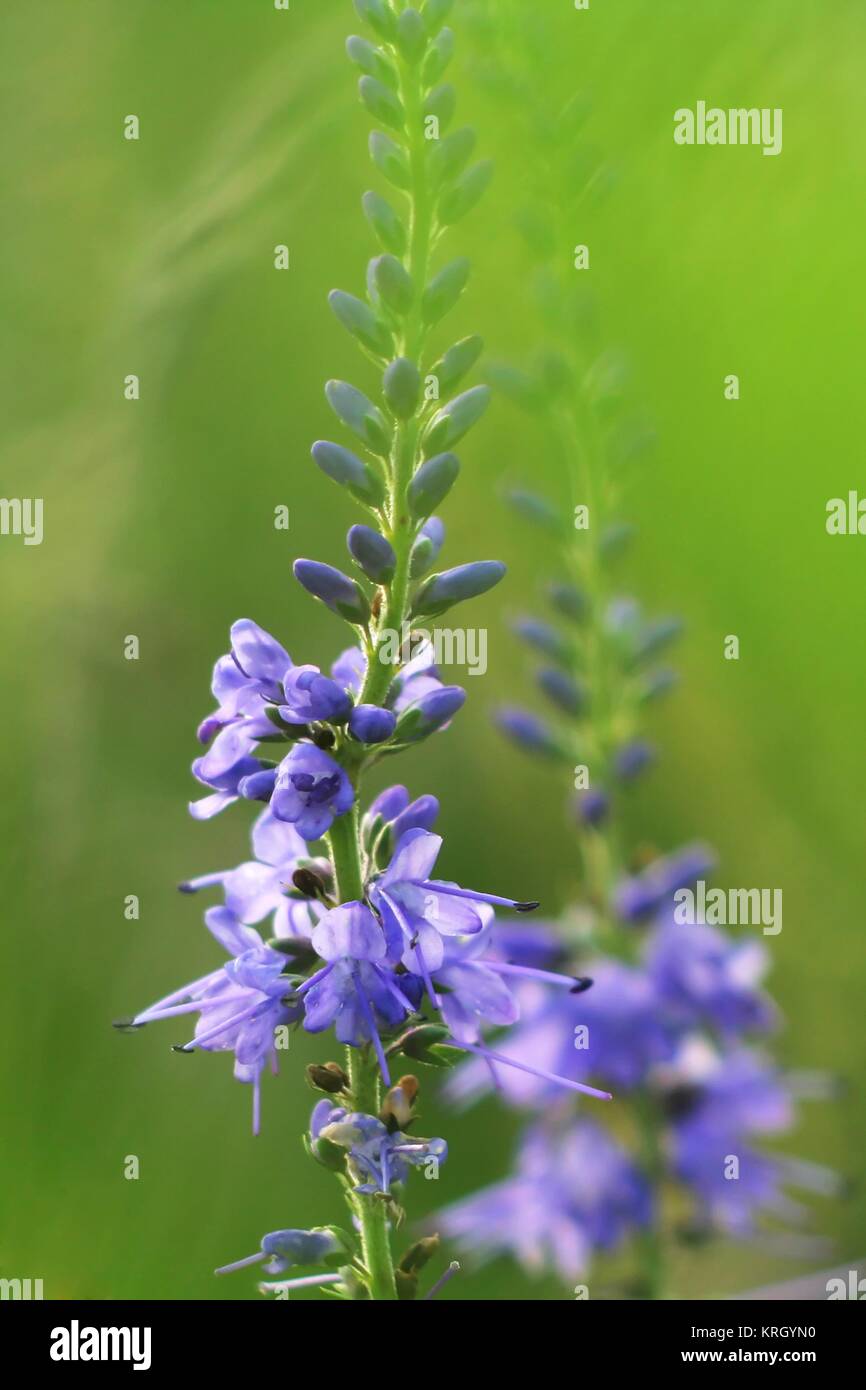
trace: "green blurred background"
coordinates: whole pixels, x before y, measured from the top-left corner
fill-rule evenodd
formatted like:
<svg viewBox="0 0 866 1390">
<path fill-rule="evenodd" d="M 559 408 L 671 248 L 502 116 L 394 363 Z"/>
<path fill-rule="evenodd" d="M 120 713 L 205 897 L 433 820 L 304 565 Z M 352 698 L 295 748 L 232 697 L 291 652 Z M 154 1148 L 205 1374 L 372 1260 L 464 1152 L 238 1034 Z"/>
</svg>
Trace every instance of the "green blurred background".
<svg viewBox="0 0 866 1390">
<path fill-rule="evenodd" d="M 338 1217 L 332 1180 L 303 1159 L 298 1140 L 312 1100 L 298 1074 L 324 1047 L 300 1040 L 279 1082 L 264 1082 L 264 1134 L 251 1139 L 248 1089 L 232 1083 L 228 1058 L 173 1055 L 171 1027 L 118 1036 L 109 1024 L 218 962 L 194 902 L 176 895 L 177 880 L 245 858 L 244 810 L 200 826 L 187 817 L 194 724 L 209 709 L 208 675 L 234 617 L 247 614 L 282 636 L 295 659 L 326 663 L 345 644 L 340 623 L 312 606 L 289 576 L 298 553 L 338 562 L 353 509 L 308 459 L 310 441 L 333 433 L 321 386 L 329 375 L 374 384 L 324 303 L 333 284 L 357 291 L 373 244 L 359 213 L 368 127 L 341 44 L 358 26 L 349 0 L 293 0 L 287 14 L 263 0 L 6 1 L 0 25 L 5 67 L 5 167 L 11 200 L 2 265 L 5 352 L 2 495 L 45 498 L 44 545 L 0 539 L 4 648 L 2 833 L 7 944 L 3 994 L 0 1274 L 44 1278 L 46 1298 L 255 1298 L 252 1279 L 212 1280 L 213 1266 L 251 1251 L 263 1230 Z M 852 1084 L 843 1102 L 808 1106 L 788 1149 L 858 1176 L 864 1148 L 863 717 L 866 540 L 825 535 L 825 500 L 863 485 L 864 408 L 860 367 L 866 11 L 860 1 L 595 0 L 581 13 L 566 0 L 532 0 L 555 27 L 546 78 L 595 96 L 588 134 L 619 174 L 612 196 L 582 217 L 572 240 L 588 242 L 608 340 L 630 359 L 633 393 L 658 433 L 659 449 L 631 482 L 627 512 L 642 528 L 628 578 L 651 606 L 684 614 L 683 687 L 653 722 L 665 756 L 633 805 L 633 835 L 666 846 L 700 835 L 719 849 L 722 884 L 782 886 L 786 928 L 771 943 L 774 989 L 789 1021 L 779 1047 L 785 1063 L 843 1073 Z M 447 509 L 449 563 L 496 555 L 510 563 L 508 584 L 476 605 L 472 622 L 490 627 L 490 667 L 448 736 L 403 761 L 401 778 L 442 798 L 448 876 L 562 907 L 575 885 L 574 842 L 555 775 L 505 751 L 487 720 L 492 703 L 529 693 L 525 661 L 505 629 L 505 616 L 528 605 L 545 573 L 545 547 L 504 512 L 497 495 L 505 478 L 564 493 L 535 428 L 499 401 L 465 451 L 463 479 Z M 527 181 L 507 113 L 474 78 L 483 56 L 462 36 L 454 81 L 498 172 L 492 195 L 450 241 L 472 256 L 477 273 L 448 333 L 482 331 L 494 355 L 521 355 L 536 341 L 523 248 L 512 227 Z M 453 1138 L 439 1186 L 415 1183 L 414 1212 L 505 1173 L 515 1124 L 489 1103 L 456 1126 L 428 1094 L 424 1128 Z M 784 107 L 784 151 L 680 149 L 671 141 L 673 110 L 697 102 Z M 804 1267 L 731 1246 L 676 1257 L 679 1289 L 708 1296 L 794 1275 Z M 570 1296 L 501 1262 L 450 1287 L 461 1298 Z M 842 1262 L 866 1249 L 866 1197 L 815 1209 Z M 741 637 L 740 663 L 722 661 L 724 634 Z M 742 400 L 723 401 L 726 373 L 741 375 Z M 141 401 L 123 401 L 126 374 L 141 375 Z M 291 247 L 290 272 L 272 269 L 276 243 Z M 292 509 L 289 534 L 272 527 L 277 504 Z M 141 117 L 141 140 L 121 138 L 128 113 Z M 123 660 L 123 637 L 140 637 L 140 661 Z M 124 920 L 124 897 L 140 895 L 141 920 Z M 141 1180 L 124 1180 L 124 1157 L 139 1156 Z"/>
</svg>

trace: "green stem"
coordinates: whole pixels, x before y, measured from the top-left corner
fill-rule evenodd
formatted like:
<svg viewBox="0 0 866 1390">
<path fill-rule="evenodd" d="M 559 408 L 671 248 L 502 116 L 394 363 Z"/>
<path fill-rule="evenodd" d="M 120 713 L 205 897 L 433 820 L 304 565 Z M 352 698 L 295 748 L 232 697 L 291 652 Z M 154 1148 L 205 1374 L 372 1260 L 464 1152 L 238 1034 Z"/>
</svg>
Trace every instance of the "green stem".
<svg viewBox="0 0 866 1390">
<path fill-rule="evenodd" d="M 373 1196 L 351 1193 L 349 1200 L 360 1226 L 363 1261 L 368 1277 L 371 1300 L 392 1301 L 397 1297 L 389 1233 L 387 1203 Z M 328 836 L 338 895 L 341 902 L 359 900 L 364 896 L 356 804 L 352 811 L 334 820 Z M 369 1047 L 357 1048 L 350 1046 L 346 1048 L 351 1110 L 377 1116 L 381 1103 L 378 1064 Z"/>
<path fill-rule="evenodd" d="M 388 1204 L 377 1196 L 355 1193 L 351 1198 L 360 1226 L 363 1260 L 369 1279 L 370 1299 L 377 1301 L 395 1301 L 397 1297 L 388 1220 Z M 367 1047 L 361 1050 L 347 1046 L 347 1067 L 353 1108 L 361 1113 L 377 1115 L 380 1106 L 380 1085 L 377 1062 Z"/>
</svg>

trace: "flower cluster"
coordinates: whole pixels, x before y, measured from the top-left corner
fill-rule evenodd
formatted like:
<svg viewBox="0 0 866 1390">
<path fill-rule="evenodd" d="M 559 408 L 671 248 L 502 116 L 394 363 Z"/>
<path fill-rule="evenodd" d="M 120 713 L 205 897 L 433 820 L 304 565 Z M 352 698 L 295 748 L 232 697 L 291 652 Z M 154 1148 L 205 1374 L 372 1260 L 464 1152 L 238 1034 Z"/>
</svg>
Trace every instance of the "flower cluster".
<svg viewBox="0 0 866 1390">
<path fill-rule="evenodd" d="M 426 0 L 420 9 L 393 0 L 355 0 L 372 37 L 350 37 L 347 54 L 360 71 L 359 98 L 378 124 L 370 139 L 371 159 L 399 204 L 369 191 L 362 208 L 382 248 L 369 264 L 364 297 L 334 290 L 330 307 L 376 371 L 379 403 L 347 381 L 329 381 L 325 397 L 353 444 L 319 440 L 311 449 L 315 465 L 364 509 L 365 521 L 351 526 L 346 540 L 352 575 L 315 559 L 297 558 L 293 573 L 303 589 L 351 630 L 352 640 L 326 673 L 310 663 L 295 664 L 282 642 L 248 618 L 232 625 L 229 651 L 215 663 L 212 687 L 216 707 L 199 725 L 194 776 L 207 792 L 189 808 L 203 822 L 237 802 L 261 806 L 252 830 L 252 858 L 233 869 L 203 874 L 181 886 L 186 893 L 220 891 L 223 900 L 205 910 L 205 922 L 229 960 L 134 1016 L 133 1026 L 194 1015 L 193 1035 L 178 1050 L 232 1053 L 236 1077 L 253 1088 L 253 1131 L 259 1130 L 261 1081 L 296 1028 L 346 1044 L 345 1070 L 335 1061 L 308 1067 L 308 1082 L 327 1097 L 314 1112 L 308 1151 L 339 1175 L 352 1216 L 352 1233 L 296 1230 L 273 1232 L 243 1265 L 270 1258 L 269 1272 L 338 1260 L 338 1271 L 308 1277 L 341 1297 L 415 1297 L 418 1272 L 432 1249 L 414 1247 L 394 1266 L 391 1249 L 395 1195 L 410 1170 L 444 1160 L 444 1140 L 419 1140 L 410 1133 L 417 1082 L 405 1077 L 381 1099 L 398 1056 L 443 1067 L 469 1052 L 488 1065 L 607 1099 L 607 1092 L 491 1048 L 484 1031 L 516 1023 L 521 981 L 567 993 L 586 987 L 572 976 L 508 962 L 491 946 L 495 908 L 529 911 L 538 904 L 467 888 L 433 874 L 443 841 L 433 830 L 438 800 L 394 785 L 366 805 L 362 780 L 377 763 L 444 730 L 465 701 L 465 691 L 441 680 L 424 624 L 497 585 L 506 569 L 498 560 L 473 561 L 433 573 L 446 536 L 438 511 L 460 474 L 456 448 L 487 409 L 489 389 L 480 385 L 461 389 L 483 348 L 474 335 L 434 353 L 430 337 L 462 296 L 470 270 L 463 258 L 436 267 L 433 256 L 447 230 L 473 209 L 489 183 L 490 165 L 471 161 L 476 136 L 468 127 L 451 130 L 457 99 L 445 76 L 455 44 L 445 22 L 452 0 Z"/>
<path fill-rule="evenodd" d="M 564 768 L 590 774 L 572 802 L 579 836 L 587 898 L 560 923 L 493 928 L 491 946 L 507 962 L 518 962 L 520 1021 L 500 1046 L 501 1058 L 531 1064 L 533 1071 L 490 1068 L 472 1059 L 449 1082 L 452 1098 L 466 1104 L 495 1084 L 502 1099 L 539 1117 L 530 1121 L 513 1177 L 441 1213 L 441 1229 L 481 1255 L 509 1250 L 532 1271 L 553 1265 L 568 1279 L 584 1274 L 592 1254 L 640 1231 L 644 1251 L 663 1241 L 660 1199 L 664 1184 L 679 1185 L 691 1201 L 691 1216 L 675 1234 L 688 1241 L 718 1233 L 757 1240 L 776 1250 L 811 1251 L 821 1245 L 776 1229 L 781 1220 L 801 1225 L 807 1213 L 787 1195 L 787 1184 L 822 1194 L 836 1189 L 835 1177 L 817 1166 L 762 1151 L 760 1141 L 792 1127 L 795 1084 L 751 1045 L 778 1025 L 777 1011 L 761 985 L 768 965 L 766 946 L 751 936 L 734 937 L 704 922 L 682 925 L 675 909 L 679 894 L 713 871 L 713 855 L 698 843 L 630 865 L 622 856 L 617 808 L 632 781 L 651 764 L 638 724 L 646 690 L 660 685 L 650 664 L 673 635 L 675 624 L 644 621 L 631 601 L 594 598 L 587 571 L 598 562 L 588 536 L 582 548 L 566 547 L 575 573 L 549 590 L 561 623 L 520 620 L 518 635 L 558 664 L 543 669 L 539 684 L 555 708 L 546 719 L 516 707 L 497 717 L 504 734 L 533 755 L 542 750 Z M 609 1087 L 634 1118 L 636 1151 L 561 1106 L 561 1089 L 544 1076 Z M 591 978 L 592 991 L 553 996 L 526 975 L 532 967 Z M 659 1296 L 657 1253 L 636 1286 L 641 1297 Z M 519 494 L 520 510 L 536 517 L 553 514 L 548 503 Z"/>
<path fill-rule="evenodd" d="M 600 341 L 597 309 L 584 276 L 567 272 L 572 203 L 609 187 L 608 170 L 580 146 L 579 127 L 587 108 L 579 96 L 563 102 L 544 80 L 545 18 L 514 0 L 480 0 L 472 7 L 479 36 L 479 74 L 493 94 L 521 113 L 518 154 L 529 174 L 529 202 L 521 215 L 544 334 L 544 348 L 525 366 L 493 369 L 494 384 L 533 419 L 544 455 L 557 459 L 570 486 L 569 509 L 523 486 L 510 488 L 508 502 L 563 558 L 544 590 L 547 611 L 517 615 L 512 628 L 535 657 L 534 683 L 547 703 L 547 714 L 513 704 L 496 710 L 496 722 L 510 742 L 557 771 L 571 791 L 571 818 L 580 845 L 581 895 L 559 922 L 493 927 L 491 949 L 524 972 L 515 983 L 521 1018 L 500 1045 L 501 1057 L 533 1066 L 531 1072 L 469 1059 L 449 1081 L 451 1096 L 465 1104 L 492 1088 L 529 1116 L 512 1177 L 442 1212 L 440 1225 L 471 1253 L 511 1253 L 534 1272 L 552 1264 L 565 1279 L 583 1275 L 593 1255 L 633 1234 L 641 1273 L 632 1288 L 641 1298 L 665 1296 L 665 1244 L 718 1232 L 803 1249 L 778 1223 L 800 1224 L 805 1214 L 786 1192 L 788 1184 L 826 1193 L 836 1180 L 818 1167 L 763 1151 L 761 1141 L 791 1127 L 796 1084 L 755 1048 L 779 1023 L 762 983 L 768 964 L 766 949 L 751 935 L 734 937 L 708 924 L 682 925 L 674 912 L 678 894 L 713 873 L 714 857 L 703 844 L 690 844 L 665 855 L 654 849 L 626 850 L 624 807 L 656 757 L 644 730 L 649 709 L 676 684 L 667 654 L 682 625 L 674 617 L 649 615 L 619 587 L 616 570 L 635 530 L 622 519 L 621 496 L 628 467 L 645 452 L 649 432 L 626 411 L 623 366 Z M 617 1136 L 578 1115 L 544 1074 L 609 1088 L 617 1095 Z M 534 967 L 592 979 L 588 993 L 551 993 L 525 974 Z M 672 1230 L 662 1194 L 675 1187 L 690 1212 L 685 1225 Z M 537 159 L 540 132 L 557 134 L 542 141 L 548 158 Z"/>
</svg>

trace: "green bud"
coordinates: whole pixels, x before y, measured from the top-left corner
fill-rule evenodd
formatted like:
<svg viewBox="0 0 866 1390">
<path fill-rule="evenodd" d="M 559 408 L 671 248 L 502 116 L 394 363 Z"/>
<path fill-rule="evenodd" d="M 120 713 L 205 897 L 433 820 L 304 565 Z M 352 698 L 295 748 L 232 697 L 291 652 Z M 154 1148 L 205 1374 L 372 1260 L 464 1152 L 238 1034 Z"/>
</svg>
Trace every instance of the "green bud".
<svg viewBox="0 0 866 1390">
<path fill-rule="evenodd" d="M 446 70 L 453 56 L 454 48 L 454 35 L 452 30 L 448 28 L 442 28 L 429 50 L 425 59 L 422 70 L 422 77 L 425 87 L 432 87 L 438 82 Z"/>
<path fill-rule="evenodd" d="M 440 200 L 438 212 L 440 220 L 445 226 L 452 225 L 470 212 L 480 200 L 490 183 L 493 171 L 492 161 L 485 161 L 473 166 L 450 188 L 445 191 Z"/>
<path fill-rule="evenodd" d="M 441 451 L 452 449 L 480 419 L 486 410 L 490 400 L 490 389 L 485 386 L 477 386 L 463 393 L 451 401 L 434 416 L 429 425 L 424 438 L 424 451 L 426 457 Z"/>
<path fill-rule="evenodd" d="M 416 410 L 420 396 L 421 384 L 419 371 L 415 364 L 404 358 L 398 358 L 388 366 L 384 374 L 383 383 L 384 396 L 389 407 L 398 419 L 406 420 L 412 417 Z"/>
<path fill-rule="evenodd" d="M 409 161 L 404 149 L 382 131 L 373 131 L 370 136 L 369 147 L 372 160 L 383 175 L 393 186 L 403 191 L 411 189 L 412 179 Z"/>
<path fill-rule="evenodd" d="M 373 279 L 377 290 L 384 302 L 397 314 L 404 315 L 410 311 L 414 297 L 414 287 L 412 279 L 400 260 L 394 256 L 386 253 L 375 260 L 372 264 Z"/>
<path fill-rule="evenodd" d="M 476 132 L 468 126 L 455 131 L 437 144 L 432 151 L 429 162 L 431 175 L 435 182 L 442 183 L 450 179 L 454 179 L 462 173 L 473 153 L 476 143 Z"/>
<path fill-rule="evenodd" d="M 406 1274 L 416 1273 L 425 1267 L 432 1258 L 437 1254 L 441 1244 L 438 1234 L 422 1238 L 412 1245 L 404 1254 L 399 1262 L 398 1268 Z"/>
<path fill-rule="evenodd" d="M 387 40 L 393 40 L 396 36 L 396 18 L 394 14 L 386 0 L 355 0 L 355 8 L 360 18 L 369 24 L 372 29 L 383 38 Z"/>
<path fill-rule="evenodd" d="M 461 340 L 447 351 L 432 368 L 432 374 L 438 379 L 440 392 L 447 394 L 458 386 L 461 381 L 477 362 L 483 350 L 483 340 L 477 335 L 472 335 Z"/>
<path fill-rule="evenodd" d="M 351 430 L 377 455 L 387 456 L 390 448 L 390 431 L 382 414 L 365 395 L 348 383 L 332 380 L 326 384 L 326 395 L 330 405 L 340 420 Z"/>
<path fill-rule="evenodd" d="M 459 461 L 454 454 L 444 453 L 429 459 L 421 465 L 413 477 L 407 490 L 407 498 L 412 517 L 417 520 L 430 516 L 449 493 L 459 473 Z"/>
<path fill-rule="evenodd" d="M 420 13 L 412 8 L 408 8 L 398 17 L 397 28 L 397 45 L 404 58 L 411 63 L 417 63 L 424 54 L 427 46 L 427 32 Z"/>
<path fill-rule="evenodd" d="M 329 296 L 329 303 L 335 315 L 343 325 L 370 353 L 379 358 L 388 357 L 393 351 L 393 341 L 392 336 L 385 326 L 380 322 L 368 304 L 352 295 L 339 290 L 333 290 Z"/>
<path fill-rule="evenodd" d="M 346 40 L 346 50 L 350 59 L 363 73 L 373 77 L 395 91 L 399 88 L 399 76 L 393 64 L 383 51 L 361 37 L 352 35 Z"/>
<path fill-rule="evenodd" d="M 362 103 L 374 118 L 398 132 L 405 130 L 405 116 L 401 101 L 390 89 L 377 79 L 365 74 L 359 81 L 359 93 Z"/>
<path fill-rule="evenodd" d="M 431 326 L 436 324 L 456 305 L 466 286 L 470 271 L 470 262 L 465 258 L 459 258 L 448 265 L 434 277 L 425 290 L 422 299 L 422 315 L 426 325 Z"/>
<path fill-rule="evenodd" d="M 456 93 L 454 87 L 449 83 L 442 83 L 429 92 L 424 101 L 424 116 L 434 116 L 438 119 L 440 132 L 446 130 L 450 125 L 456 110 Z"/>
<path fill-rule="evenodd" d="M 438 33 L 453 6 L 453 0 L 426 0 L 422 10 L 422 16 L 428 33 L 432 38 Z"/>
<path fill-rule="evenodd" d="M 404 255 L 408 247 L 408 234 L 402 221 L 387 201 L 377 193 L 370 191 L 364 194 L 362 201 L 363 211 L 385 250 L 399 257 Z"/>
</svg>

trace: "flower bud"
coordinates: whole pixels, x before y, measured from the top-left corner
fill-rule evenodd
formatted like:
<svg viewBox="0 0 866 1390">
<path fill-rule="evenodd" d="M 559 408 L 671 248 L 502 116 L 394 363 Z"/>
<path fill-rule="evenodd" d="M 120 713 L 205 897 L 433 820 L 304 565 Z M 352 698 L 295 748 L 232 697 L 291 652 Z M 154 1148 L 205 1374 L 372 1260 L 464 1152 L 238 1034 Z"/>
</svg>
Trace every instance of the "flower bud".
<svg viewBox="0 0 866 1390">
<path fill-rule="evenodd" d="M 410 579 L 420 579 L 430 568 L 437 558 L 444 542 L 445 528 L 439 517 L 431 516 L 424 524 L 413 546 L 410 557 Z"/>
<path fill-rule="evenodd" d="M 538 685 L 551 701 L 566 713 L 572 715 L 579 715 L 585 710 L 587 702 L 586 692 L 566 672 L 553 668 L 544 668 L 537 675 Z"/>
<path fill-rule="evenodd" d="M 369 526 L 357 524 L 350 528 L 347 537 L 348 549 L 355 562 L 368 578 L 378 584 L 388 584 L 392 578 L 396 567 L 396 554 L 387 539 Z"/>
<path fill-rule="evenodd" d="M 512 625 L 513 632 L 530 646 L 550 657 L 564 664 L 570 664 L 573 656 L 572 649 L 568 642 L 550 625 L 532 617 L 519 617 Z"/>
<path fill-rule="evenodd" d="M 421 388 L 420 374 L 415 364 L 405 358 L 398 358 L 387 367 L 384 374 L 383 383 L 384 396 L 388 405 L 398 419 L 407 420 L 413 416 L 418 406 Z"/>
<path fill-rule="evenodd" d="M 369 745 L 376 745 L 386 742 L 394 733 L 397 723 L 396 715 L 391 711 L 372 704 L 362 704 L 354 707 L 349 717 L 348 724 L 349 731 L 359 742 Z"/>
<path fill-rule="evenodd" d="M 380 131 L 373 131 L 370 136 L 369 143 L 370 154 L 373 162 L 387 180 L 395 187 L 403 191 L 410 190 L 412 183 L 411 169 L 405 152 L 391 137 Z"/>
<path fill-rule="evenodd" d="M 452 30 L 448 28 L 442 28 L 428 51 L 422 70 L 422 78 L 425 89 L 434 86 L 445 72 L 453 56 L 454 48 L 454 35 Z"/>
<path fill-rule="evenodd" d="M 333 290 L 329 296 L 329 303 L 335 315 L 347 330 L 369 351 L 377 357 L 388 357 L 393 351 L 393 339 L 390 333 L 378 319 L 368 304 L 352 295 L 339 290 Z"/>
<path fill-rule="evenodd" d="M 483 341 L 477 334 L 463 339 L 447 350 L 434 366 L 431 374 L 437 378 L 440 391 L 446 394 L 456 388 L 477 362 L 483 350 Z"/>
<path fill-rule="evenodd" d="M 372 261 L 371 266 L 374 284 L 383 301 L 397 314 L 404 315 L 410 310 L 414 297 L 414 286 L 410 275 L 401 262 L 394 256 L 386 253 Z"/>
<path fill-rule="evenodd" d="M 564 533 L 564 523 L 559 513 L 547 499 L 523 489 L 513 489 L 506 494 L 506 501 L 523 517 L 548 530 L 560 535 Z"/>
<path fill-rule="evenodd" d="M 606 793 L 599 789 L 588 789 L 578 794 L 575 800 L 575 804 L 578 816 L 581 822 L 587 826 L 596 827 L 604 822 L 608 815 L 610 804 L 609 798 Z"/>
<path fill-rule="evenodd" d="M 447 723 L 465 702 L 466 692 L 458 686 L 443 686 L 421 697 L 402 713 L 398 720 L 395 737 L 399 743 L 414 743 L 424 739 Z"/>
<path fill-rule="evenodd" d="M 399 1268 L 408 1275 L 419 1271 L 437 1254 L 441 1244 L 438 1234 L 422 1238 L 411 1246 L 400 1259 Z"/>
<path fill-rule="evenodd" d="M 553 606 L 564 616 L 577 623 L 581 623 L 586 619 L 588 608 L 587 599 L 583 593 L 573 586 L 565 583 L 553 583 L 548 588 L 548 596 Z"/>
<path fill-rule="evenodd" d="M 497 561 L 479 561 L 463 565 L 431 576 L 424 584 L 415 599 L 412 610 L 412 616 L 436 617 L 447 611 L 459 602 L 480 596 L 498 584 L 506 573 L 505 565 Z"/>
<path fill-rule="evenodd" d="M 387 0 L 355 0 L 355 8 L 360 18 L 369 24 L 372 29 L 381 37 L 390 41 L 396 37 L 396 18 Z"/>
<path fill-rule="evenodd" d="M 429 35 L 433 38 L 441 28 L 445 20 L 453 7 L 454 0 L 425 0 L 422 11 L 425 26 Z"/>
<path fill-rule="evenodd" d="M 360 78 L 358 86 L 360 97 L 363 105 L 374 118 L 396 131 L 401 132 L 405 127 L 405 114 L 399 97 L 387 86 L 375 77 L 366 74 Z"/>
<path fill-rule="evenodd" d="M 298 559 L 292 568 L 297 580 L 310 594 L 319 599 L 334 612 L 353 624 L 364 625 L 369 621 L 370 613 L 368 600 L 356 582 L 332 566 L 306 559 Z"/>
<path fill-rule="evenodd" d="M 413 1117 L 413 1108 L 420 1089 L 417 1078 L 412 1075 L 406 1075 L 387 1091 L 378 1117 L 391 1131 L 408 1129 Z"/>
<path fill-rule="evenodd" d="M 442 83 L 431 90 L 424 99 L 424 116 L 435 116 L 439 123 L 440 132 L 445 131 L 451 123 L 456 110 L 456 91 L 451 83 Z"/>
<path fill-rule="evenodd" d="M 428 517 L 444 499 L 450 491 L 459 473 L 459 461 L 453 453 L 443 453 L 429 459 L 417 470 L 406 491 L 411 515 L 416 519 Z"/>
<path fill-rule="evenodd" d="M 453 185 L 444 192 L 439 202 L 438 211 L 439 218 L 444 226 L 451 226 L 470 212 L 478 203 L 489 186 L 493 172 L 493 165 L 491 161 L 484 161 L 473 166 Z"/>
<path fill-rule="evenodd" d="M 425 324 L 432 326 L 436 324 L 456 305 L 466 286 L 470 271 L 470 261 L 466 258 L 458 258 L 440 271 L 427 286 L 422 297 L 422 314 Z"/>
<path fill-rule="evenodd" d="M 527 751 L 541 753 L 547 756 L 558 758 L 565 755 L 553 733 L 543 721 L 533 714 L 518 708 L 506 707 L 496 711 L 495 721 L 500 730 L 515 743 Z"/>
<path fill-rule="evenodd" d="M 326 396 L 331 407 L 340 420 L 362 440 L 371 451 L 381 456 L 387 456 L 390 446 L 390 432 L 382 414 L 364 394 L 348 383 L 332 379 L 326 385 Z"/>
<path fill-rule="evenodd" d="M 470 127 L 462 127 L 437 143 L 430 158 L 430 171 L 432 180 L 437 184 L 456 179 L 465 168 L 474 151 L 477 140 L 475 131 Z"/>
<path fill-rule="evenodd" d="M 394 90 L 399 88 L 399 77 L 393 65 L 382 49 L 376 47 L 366 39 L 353 35 L 346 40 L 346 51 L 349 58 L 364 73 L 370 75 Z"/>
<path fill-rule="evenodd" d="M 380 508 L 384 502 L 386 493 L 383 478 L 372 467 L 342 446 L 326 441 L 317 441 L 312 448 L 313 459 L 326 475 L 349 490 L 358 500 L 374 508 Z"/>
<path fill-rule="evenodd" d="M 349 1077 L 336 1062 L 329 1062 L 323 1065 L 311 1064 L 306 1067 L 306 1073 L 308 1081 L 312 1087 L 328 1094 L 336 1094 L 349 1088 Z"/>
<path fill-rule="evenodd" d="M 427 457 L 443 450 L 451 450 L 482 417 L 490 401 L 490 389 L 485 386 L 477 386 L 459 395 L 438 411 L 428 426 L 424 439 L 424 450 Z"/>
<path fill-rule="evenodd" d="M 399 257 L 404 255 L 408 247 L 408 235 L 404 224 L 388 202 L 376 192 L 368 191 L 363 195 L 362 204 L 364 214 L 386 251 Z"/>
<path fill-rule="evenodd" d="M 408 8 L 398 17 L 397 28 L 397 45 L 404 58 L 411 63 L 417 63 L 424 54 L 427 46 L 427 32 L 420 13 L 412 8 Z"/>
</svg>

